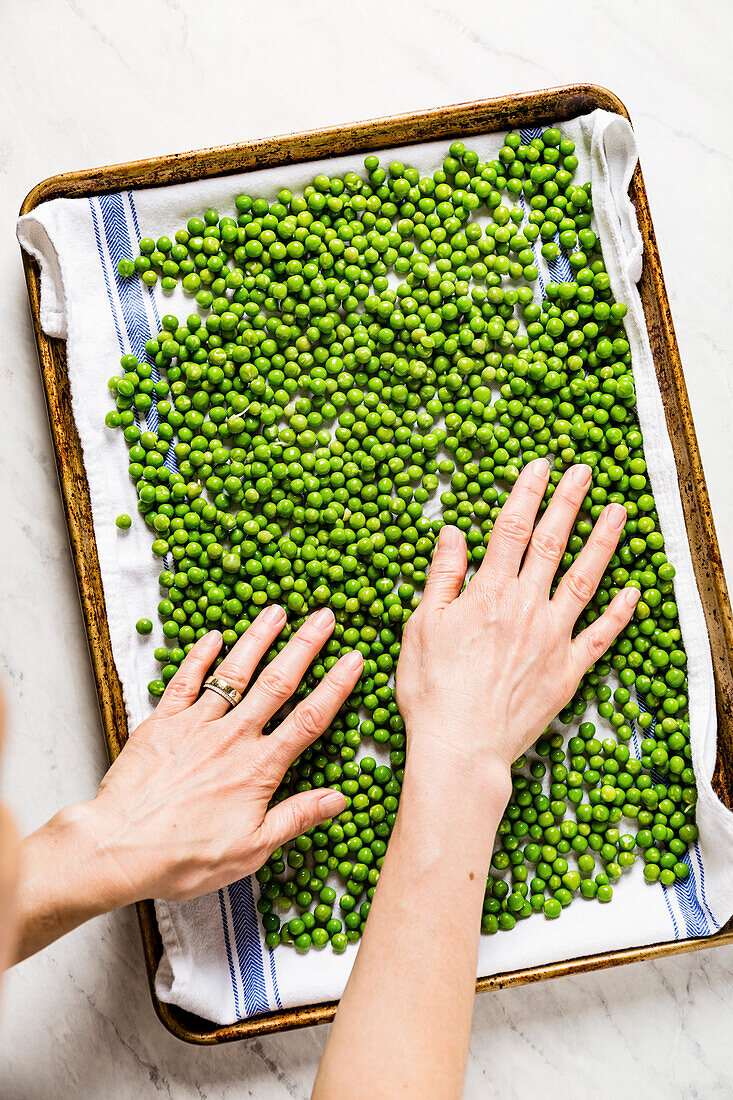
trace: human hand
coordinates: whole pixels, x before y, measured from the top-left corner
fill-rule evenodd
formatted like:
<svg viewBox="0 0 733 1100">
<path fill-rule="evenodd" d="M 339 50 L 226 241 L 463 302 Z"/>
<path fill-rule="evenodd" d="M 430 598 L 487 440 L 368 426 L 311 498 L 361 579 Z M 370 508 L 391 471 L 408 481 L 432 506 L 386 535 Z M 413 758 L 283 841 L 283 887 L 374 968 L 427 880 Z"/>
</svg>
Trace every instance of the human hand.
<svg viewBox="0 0 733 1100">
<path fill-rule="evenodd" d="M 347 653 L 268 737 L 261 734 L 265 724 L 294 693 L 305 672 L 333 630 L 334 615 L 325 608 L 312 615 L 248 690 L 240 704 L 232 709 L 218 694 L 206 690 L 199 699 L 200 687 L 221 647 L 221 635 L 214 630 L 196 643 L 169 684 L 154 713 L 137 728 L 106 775 L 95 799 L 73 811 L 76 827 L 97 847 L 97 865 L 103 865 L 108 909 L 148 896 L 181 900 L 209 892 L 257 870 L 278 846 L 344 810 L 345 796 L 324 787 L 297 794 L 268 809 L 271 798 L 292 761 L 324 731 L 355 686 L 364 662 L 359 652 Z M 286 623 L 283 609 L 273 605 L 262 612 L 219 666 L 216 673 L 243 693 L 259 663 Z"/>
<path fill-rule="evenodd" d="M 406 625 L 396 679 L 397 699 L 408 733 L 408 770 L 416 759 L 430 760 L 430 767 L 460 767 L 470 773 L 483 773 L 497 763 L 506 771 L 572 697 L 584 673 L 597 661 L 630 619 L 640 594 L 633 587 L 619 591 L 600 617 L 573 639 L 574 623 L 594 593 L 615 550 L 627 516 L 623 505 L 611 504 L 601 513 L 585 546 L 550 598 L 550 589 L 592 475 L 588 465 L 575 465 L 565 473 L 534 533 L 532 528 L 549 479 L 549 464 L 539 458 L 524 468 L 494 525 L 483 563 L 461 594 L 467 564 L 466 545 L 460 530 L 448 526 L 441 532 L 421 604 Z"/>
</svg>

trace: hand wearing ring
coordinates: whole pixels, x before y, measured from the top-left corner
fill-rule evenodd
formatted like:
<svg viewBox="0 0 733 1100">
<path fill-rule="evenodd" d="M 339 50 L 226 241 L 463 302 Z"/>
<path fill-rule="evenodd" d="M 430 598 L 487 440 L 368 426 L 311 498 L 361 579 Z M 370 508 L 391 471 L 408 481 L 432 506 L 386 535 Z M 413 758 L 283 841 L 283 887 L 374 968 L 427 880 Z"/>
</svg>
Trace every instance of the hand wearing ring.
<svg viewBox="0 0 733 1100">
<path fill-rule="evenodd" d="M 249 686 L 261 661 L 271 652 L 287 619 L 281 606 L 265 607 L 215 670 L 210 669 L 222 646 L 222 634 L 212 630 L 195 644 L 168 685 L 154 713 L 133 733 L 105 778 L 95 799 L 83 807 L 83 828 L 104 856 L 116 905 L 150 896 L 180 900 L 207 893 L 258 870 L 276 847 L 342 812 L 346 803 L 342 793 L 321 787 L 270 803 L 291 763 L 324 732 L 352 691 L 364 666 L 359 652 L 346 653 L 306 698 L 302 699 L 267 737 L 261 730 L 292 695 L 334 628 L 334 613 L 325 608 L 313 613 Z"/>
</svg>

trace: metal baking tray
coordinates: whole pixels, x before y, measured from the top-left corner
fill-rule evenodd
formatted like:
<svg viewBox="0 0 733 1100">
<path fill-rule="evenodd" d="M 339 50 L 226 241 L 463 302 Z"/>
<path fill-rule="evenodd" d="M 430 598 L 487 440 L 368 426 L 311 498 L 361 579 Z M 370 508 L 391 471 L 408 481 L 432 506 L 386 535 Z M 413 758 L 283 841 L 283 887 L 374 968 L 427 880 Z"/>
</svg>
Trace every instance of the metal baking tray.
<svg viewBox="0 0 733 1100">
<path fill-rule="evenodd" d="M 22 215 L 53 198 L 91 196 L 115 191 L 179 183 L 328 157 L 507 130 L 558 124 L 599 107 L 629 117 L 619 98 L 602 87 L 580 84 L 478 101 L 317 130 L 58 175 L 35 185 L 21 205 Z M 641 169 L 637 164 L 629 189 L 644 243 L 640 293 L 675 458 L 691 554 L 710 639 L 717 700 L 718 744 L 713 786 L 725 804 L 733 809 L 733 618 Z M 72 408 L 64 340 L 49 338 L 41 329 L 39 271 L 26 253 L 22 254 L 56 461 L 109 759 L 117 757 L 129 733 L 122 691 L 112 654 L 86 474 Z M 175 1036 L 192 1043 L 211 1044 L 326 1022 L 334 1017 L 337 1001 L 277 1011 L 228 1026 L 218 1026 L 158 1000 L 153 983 L 161 948 L 152 902 L 144 901 L 137 908 L 152 999 L 160 1020 Z M 715 935 L 598 954 L 477 979 L 479 992 L 726 944 L 733 943 L 733 919 Z"/>
</svg>

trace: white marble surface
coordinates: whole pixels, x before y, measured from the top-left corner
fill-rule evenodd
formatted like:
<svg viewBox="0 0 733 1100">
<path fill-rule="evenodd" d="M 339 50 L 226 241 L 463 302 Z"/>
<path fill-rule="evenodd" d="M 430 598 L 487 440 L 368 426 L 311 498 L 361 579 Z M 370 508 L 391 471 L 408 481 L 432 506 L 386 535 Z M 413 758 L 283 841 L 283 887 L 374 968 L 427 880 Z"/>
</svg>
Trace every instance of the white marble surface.
<svg viewBox="0 0 733 1100">
<path fill-rule="evenodd" d="M 526 0 L 503 17 L 481 0 L 373 0 L 368 6 L 347 0 L 281 0 L 275 5 L 183 0 L 28 0 L 3 6 L 0 132 L 0 268 L 3 272 L 5 333 L 0 352 L 0 399 L 6 440 L 0 454 L 1 663 L 12 722 L 2 784 L 23 832 L 31 830 L 64 803 L 92 796 L 105 765 L 97 707 L 68 549 L 14 230 L 15 215 L 24 195 L 39 179 L 66 170 L 581 80 L 604 84 L 623 98 L 634 120 L 724 560 L 733 573 L 733 513 L 730 508 L 733 393 L 725 334 L 732 306 L 727 267 L 733 248 L 733 225 L 711 196 L 730 204 L 732 70 L 727 0 L 692 6 L 682 0 L 617 0 L 585 4 Z M 165 1097 L 238 1098 L 307 1097 L 327 1032 L 323 1027 L 212 1050 L 187 1048 L 162 1030 L 150 1005 L 134 913 L 127 910 L 84 927 L 6 977 L 0 1021 L 0 1095 L 9 1100 Z M 590 1086 L 600 1098 L 638 1092 L 653 1097 L 720 1098 L 733 1094 L 730 1048 L 733 948 L 721 949 L 483 996 L 477 1001 L 465 1095 L 471 1097 L 584 1096 Z"/>
</svg>

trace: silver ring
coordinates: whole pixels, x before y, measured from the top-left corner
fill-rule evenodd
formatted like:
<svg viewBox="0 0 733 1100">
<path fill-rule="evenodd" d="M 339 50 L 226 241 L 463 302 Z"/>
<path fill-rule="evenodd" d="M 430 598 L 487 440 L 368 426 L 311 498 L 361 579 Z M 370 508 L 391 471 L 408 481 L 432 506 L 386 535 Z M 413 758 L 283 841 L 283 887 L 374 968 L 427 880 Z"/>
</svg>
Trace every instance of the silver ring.
<svg viewBox="0 0 733 1100">
<path fill-rule="evenodd" d="M 203 690 L 209 690 L 213 691 L 224 699 L 233 707 L 239 704 L 243 700 L 243 695 L 235 687 L 219 676 L 211 675 L 204 683 Z"/>
</svg>

